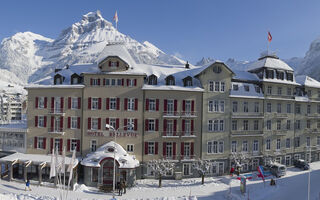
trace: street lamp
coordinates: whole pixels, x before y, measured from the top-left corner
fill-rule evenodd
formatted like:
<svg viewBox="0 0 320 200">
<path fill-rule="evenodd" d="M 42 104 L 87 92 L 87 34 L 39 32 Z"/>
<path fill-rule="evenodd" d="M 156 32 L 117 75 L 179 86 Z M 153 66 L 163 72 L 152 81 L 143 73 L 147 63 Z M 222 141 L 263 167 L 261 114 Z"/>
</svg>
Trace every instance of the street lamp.
<svg viewBox="0 0 320 200">
<path fill-rule="evenodd" d="M 117 129 L 115 129 L 112 125 L 108 124 L 105 125 L 105 127 L 114 131 L 115 132 L 114 137 L 114 155 L 113 170 L 113 199 L 115 199 L 115 177 L 116 179 L 115 173 L 116 175 L 115 166 L 115 160 L 116 146 L 115 148 L 116 141 L 116 137 L 119 130 L 124 128 L 127 127 L 133 128 L 134 126 L 135 125 L 131 123 L 122 127 L 120 127 Z"/>
</svg>

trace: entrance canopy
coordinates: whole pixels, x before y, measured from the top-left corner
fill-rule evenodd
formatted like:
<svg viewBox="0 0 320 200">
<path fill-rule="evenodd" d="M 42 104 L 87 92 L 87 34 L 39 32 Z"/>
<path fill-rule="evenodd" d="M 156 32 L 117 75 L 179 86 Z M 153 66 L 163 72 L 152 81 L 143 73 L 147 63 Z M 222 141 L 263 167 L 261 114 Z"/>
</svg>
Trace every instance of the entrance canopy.
<svg viewBox="0 0 320 200">
<path fill-rule="evenodd" d="M 122 146 L 112 141 L 105 144 L 100 147 L 94 152 L 87 155 L 81 162 L 82 165 L 90 167 L 100 167 L 101 161 L 107 158 L 111 158 L 116 160 L 119 164 L 119 168 L 127 169 L 131 169 L 135 168 L 139 166 L 139 162 L 135 157 L 134 155 L 130 155 L 124 150 Z"/>
</svg>

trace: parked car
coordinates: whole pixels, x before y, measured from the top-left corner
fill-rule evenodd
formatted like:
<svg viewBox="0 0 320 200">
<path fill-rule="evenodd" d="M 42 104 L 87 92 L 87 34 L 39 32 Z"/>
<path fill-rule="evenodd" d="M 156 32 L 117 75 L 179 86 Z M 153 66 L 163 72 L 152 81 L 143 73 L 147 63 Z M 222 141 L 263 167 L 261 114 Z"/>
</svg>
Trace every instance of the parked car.
<svg viewBox="0 0 320 200">
<path fill-rule="evenodd" d="M 270 168 L 269 168 L 271 173 L 278 178 L 279 177 L 284 176 L 286 173 L 286 166 L 278 163 L 272 163 L 271 165 L 270 163 Z"/>
<path fill-rule="evenodd" d="M 309 165 L 305 160 L 299 159 L 298 160 L 294 160 L 293 163 L 294 166 L 303 170 L 309 170 L 310 166 Z"/>
</svg>

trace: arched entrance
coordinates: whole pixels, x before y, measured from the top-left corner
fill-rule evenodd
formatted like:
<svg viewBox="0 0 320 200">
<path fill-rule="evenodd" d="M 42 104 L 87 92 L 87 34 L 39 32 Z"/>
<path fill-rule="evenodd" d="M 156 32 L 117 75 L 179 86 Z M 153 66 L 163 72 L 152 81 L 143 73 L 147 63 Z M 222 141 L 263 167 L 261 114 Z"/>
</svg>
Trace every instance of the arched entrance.
<svg viewBox="0 0 320 200">
<path fill-rule="evenodd" d="M 114 159 L 112 158 L 106 158 L 102 160 L 102 181 L 103 185 L 107 186 L 111 186 L 111 188 L 113 184 L 114 168 Z M 118 170 L 118 164 L 116 161 L 116 165 L 115 168 L 117 173 Z M 116 184 L 118 178 L 116 173 Z"/>
</svg>

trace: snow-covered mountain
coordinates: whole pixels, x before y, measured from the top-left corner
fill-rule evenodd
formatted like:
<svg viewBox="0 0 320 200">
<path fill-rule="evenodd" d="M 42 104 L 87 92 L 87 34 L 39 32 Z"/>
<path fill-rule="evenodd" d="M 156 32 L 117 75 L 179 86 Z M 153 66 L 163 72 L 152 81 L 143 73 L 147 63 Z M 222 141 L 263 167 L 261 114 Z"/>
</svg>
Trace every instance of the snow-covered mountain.
<svg viewBox="0 0 320 200">
<path fill-rule="evenodd" d="M 16 82 L 22 85 L 27 83 L 34 82 L 53 72 L 55 68 L 61 68 L 68 64 L 70 65 L 78 63 L 93 63 L 108 42 L 126 42 L 126 46 L 129 52 L 137 63 L 156 64 L 180 64 L 185 62 L 179 59 L 174 56 L 168 55 L 149 42 L 140 43 L 129 36 L 119 32 L 113 27 L 111 23 L 104 19 L 99 11 L 94 12 L 90 12 L 83 16 L 81 21 L 73 24 L 68 28 L 62 31 L 60 35 L 57 39 L 52 39 L 30 32 L 18 33 L 8 38 L 3 39 L 0 46 L 0 69 L 6 70 L 6 75 L 0 74 L 1 79 L 8 79 L 9 83 L 14 80 L 7 77 L 16 76 Z"/>
</svg>

